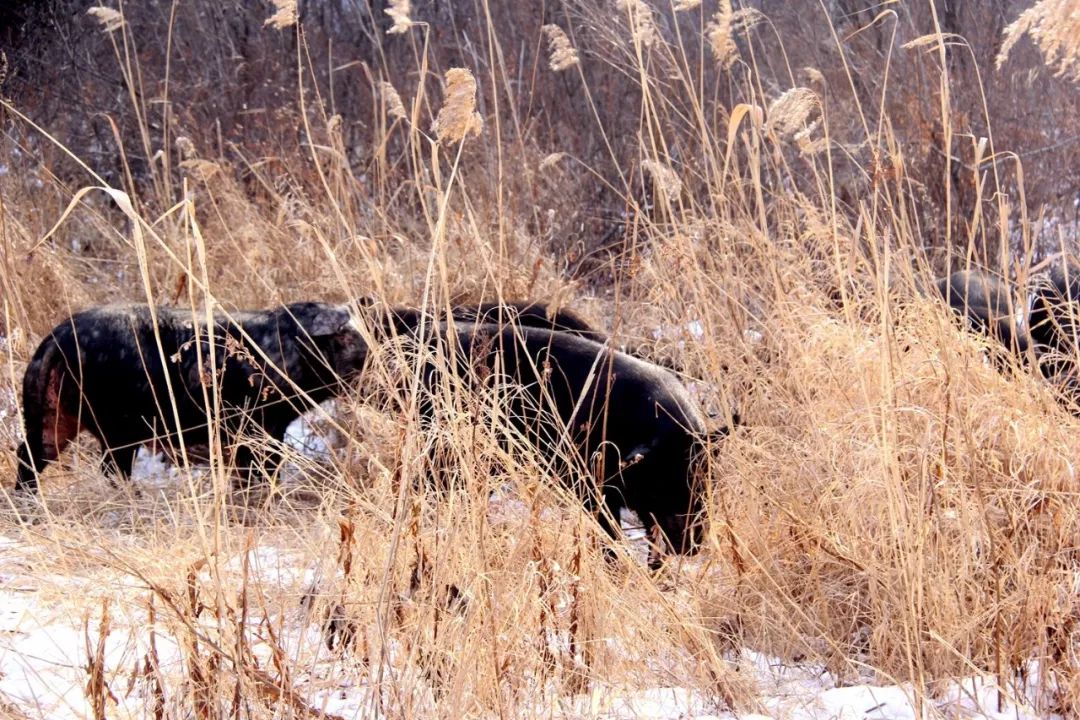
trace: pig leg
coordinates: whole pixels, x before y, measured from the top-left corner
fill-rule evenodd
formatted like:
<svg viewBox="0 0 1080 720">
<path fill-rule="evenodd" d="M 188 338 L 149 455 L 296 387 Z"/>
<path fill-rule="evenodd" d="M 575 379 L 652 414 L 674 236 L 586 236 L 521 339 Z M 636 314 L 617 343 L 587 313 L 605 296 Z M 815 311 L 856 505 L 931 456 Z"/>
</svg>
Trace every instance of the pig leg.
<svg viewBox="0 0 1080 720">
<path fill-rule="evenodd" d="M 26 440 L 18 449 L 18 474 L 15 489 L 18 493 L 34 494 L 38 492 L 38 476 L 50 462 L 54 462 L 77 435 L 81 428 L 77 413 L 70 410 L 71 404 L 63 401 L 65 375 L 59 367 L 53 367 L 48 372 L 37 394 L 24 388 L 24 420 Z"/>
</svg>

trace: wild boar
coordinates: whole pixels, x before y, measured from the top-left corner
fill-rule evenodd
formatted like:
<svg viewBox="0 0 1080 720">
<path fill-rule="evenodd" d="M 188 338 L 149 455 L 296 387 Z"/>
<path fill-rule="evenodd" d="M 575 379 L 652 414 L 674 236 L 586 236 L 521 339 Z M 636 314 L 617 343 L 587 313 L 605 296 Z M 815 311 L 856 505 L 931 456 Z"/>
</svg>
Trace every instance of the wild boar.
<svg viewBox="0 0 1080 720">
<path fill-rule="evenodd" d="M 985 272 L 978 270 L 954 272 L 935 281 L 938 292 L 957 315 L 965 319 L 973 329 L 995 339 L 1012 352 L 1021 357 L 1027 352 L 1029 345 L 1029 335 L 1018 318 L 1023 316 L 1024 306 L 1012 299 L 1009 285 Z"/>
<path fill-rule="evenodd" d="M 493 381 L 505 381 L 516 389 L 499 395 L 507 400 L 499 412 L 509 419 L 516 432 L 552 461 L 552 472 L 567 481 L 592 511 L 599 511 L 599 522 L 612 537 L 616 537 L 620 510 L 625 506 L 638 514 L 649 534 L 658 529 L 662 544 L 679 553 L 693 553 L 700 543 L 704 488 L 698 461 L 710 438 L 703 415 L 682 382 L 670 371 L 579 335 L 528 326 L 477 325 L 453 330 L 440 323 L 418 341 L 428 350 L 441 342 L 454 359 L 452 363 L 424 361 L 423 376 L 427 389 L 438 387 L 441 372 L 454 371 L 472 393 L 491 393 Z M 431 414 L 431 403 L 421 403 L 421 413 Z M 715 438 L 728 434 L 726 427 L 710 435 Z M 659 563 L 659 554 L 649 557 L 652 567 Z"/>
<path fill-rule="evenodd" d="M 1040 357 L 1040 368 L 1046 377 L 1055 377 L 1064 372 L 1074 374 L 1080 334 L 1080 264 L 1072 259 L 1053 265 L 1047 275 L 1034 282 L 1032 307 L 1029 316 L 1029 323 L 1031 338 Z"/>
<path fill-rule="evenodd" d="M 209 442 L 214 388 L 220 395 L 220 431 L 230 436 L 246 426 L 257 426 L 274 439 L 281 440 L 289 423 L 315 404 L 338 394 L 346 380 L 361 370 L 367 348 L 353 323 L 347 306 L 302 302 L 267 310 L 216 314 L 212 329 L 189 310 L 141 305 L 102 307 L 77 313 L 55 327 L 40 343 L 26 370 L 23 385 L 24 442 L 18 449 L 17 491 L 37 492 L 39 474 L 84 429 L 101 442 L 103 470 L 128 477 L 138 447 L 153 440 L 166 446 L 203 445 Z M 254 456 L 251 448 L 241 442 L 233 458 L 245 481 L 251 473 Z M 281 458 L 271 450 L 266 463 L 272 469 Z"/>
</svg>

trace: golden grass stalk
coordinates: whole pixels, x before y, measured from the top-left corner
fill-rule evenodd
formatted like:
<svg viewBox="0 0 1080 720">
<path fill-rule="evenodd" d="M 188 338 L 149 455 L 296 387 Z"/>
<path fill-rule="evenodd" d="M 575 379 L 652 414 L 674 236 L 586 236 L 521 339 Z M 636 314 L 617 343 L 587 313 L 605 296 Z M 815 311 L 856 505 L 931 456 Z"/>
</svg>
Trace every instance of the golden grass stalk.
<svg viewBox="0 0 1080 720">
<path fill-rule="evenodd" d="M 677 0 L 674 5 L 673 8 L 675 12 L 679 12 L 688 11 L 696 8 L 701 5 L 701 0 Z"/>
<path fill-rule="evenodd" d="M 107 32 L 114 32 L 120 29 L 124 26 L 124 19 L 122 13 L 112 8 L 104 6 L 96 6 L 88 9 L 87 14 L 95 18 L 101 26 Z"/>
<path fill-rule="evenodd" d="M 580 63 L 577 51 L 571 44 L 565 32 L 558 25 L 548 24 L 541 28 L 546 35 L 549 43 L 549 66 L 554 73 L 562 71 Z"/>
<path fill-rule="evenodd" d="M 270 26 L 277 30 L 281 30 L 295 25 L 298 19 L 297 6 L 297 0 L 272 0 L 275 10 L 274 14 L 269 17 L 264 23 L 264 26 Z"/>
<path fill-rule="evenodd" d="M 391 0 L 390 7 L 383 10 L 393 20 L 393 24 L 391 28 L 387 30 L 387 34 L 404 34 L 415 24 L 411 17 L 411 4 L 410 0 Z"/>
<path fill-rule="evenodd" d="M 483 119 L 476 111 L 476 81 L 471 72 L 464 68 L 450 68 L 445 75 L 445 101 L 436 118 L 432 130 L 440 142 L 460 142 L 470 134 L 479 135 L 483 129 Z"/>
<path fill-rule="evenodd" d="M 994 64 L 999 71 L 1015 45 L 1025 34 L 1029 35 L 1041 53 L 1045 64 L 1055 69 L 1056 76 L 1080 80 L 1080 0 L 1041 0 L 1023 13 L 1003 31 L 1004 42 Z"/>
</svg>

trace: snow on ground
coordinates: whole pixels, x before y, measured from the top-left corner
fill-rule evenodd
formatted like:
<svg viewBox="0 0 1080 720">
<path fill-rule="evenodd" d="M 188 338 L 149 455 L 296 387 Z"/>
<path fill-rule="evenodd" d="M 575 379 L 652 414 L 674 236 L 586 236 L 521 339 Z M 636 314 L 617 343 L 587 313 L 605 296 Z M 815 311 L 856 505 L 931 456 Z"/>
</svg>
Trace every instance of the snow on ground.
<svg viewBox="0 0 1080 720">
<path fill-rule="evenodd" d="M 914 720 L 919 717 L 910 687 L 864 684 L 836 688 L 819 666 L 786 664 L 762 654 L 744 650 L 738 660 L 741 667 L 752 668 L 762 694 L 759 700 L 762 707 L 759 713 L 732 714 L 716 707 L 716 700 L 679 688 L 658 688 L 635 692 L 595 694 L 560 701 L 554 716 L 611 720 L 713 719 L 762 720 L 766 718 L 786 720 Z M 1005 702 L 1001 711 L 997 711 L 997 690 L 991 679 L 970 677 L 963 682 L 948 685 L 941 698 L 927 701 L 923 717 L 974 720 L 1034 720 L 1041 717 L 1029 708 Z"/>
<path fill-rule="evenodd" d="M 86 695 L 88 659 L 98 644 L 102 601 L 96 597 L 123 592 L 124 579 L 99 575 L 45 579 L 35 576 L 30 550 L 11 538 L 0 537 L 0 708 L 6 703 L 32 718 L 85 718 L 93 715 Z M 745 649 L 734 661 L 754 677 L 761 692 L 759 712 L 736 715 L 726 711 L 714 698 L 682 688 L 656 688 L 643 690 L 599 689 L 587 694 L 554 698 L 538 715 L 557 718 L 656 719 L 667 718 L 745 720 L 772 718 L 787 720 L 914 720 L 918 715 L 908 686 L 864 684 L 837 687 L 819 665 L 786 663 Z M 319 624 L 296 603 L 275 618 L 288 636 L 281 639 L 299 668 L 309 668 L 308 673 L 295 672 L 295 687 L 310 707 L 345 718 L 373 716 L 373 698 L 361 672 L 324 652 Z M 151 685 L 137 669 L 148 653 L 145 613 L 135 604 L 110 603 L 110 625 L 104 646 L 105 675 L 113 696 L 109 704 L 109 718 L 148 717 L 154 699 Z M 1028 708 L 1007 703 L 997 711 L 998 694 L 991 678 L 971 678 L 947 686 L 927 702 L 925 717 L 962 718 L 970 720 L 1032 720 L 1038 716 Z M 265 545 L 251 549 L 246 556 L 248 571 L 262 582 L 289 589 L 297 598 L 320 577 L 322 569 L 292 552 Z M 164 632 L 154 638 L 163 677 L 183 678 L 181 648 Z M 270 651 L 257 639 L 260 619 L 255 613 L 248 623 L 254 637 L 252 652 L 271 668 Z M 239 574 L 245 562 L 243 553 L 222 563 L 225 571 Z M 55 592 L 70 582 L 71 593 Z"/>
<path fill-rule="evenodd" d="M 115 575 L 42 578 L 34 573 L 31 549 L 0 535 L 0 710 L 15 709 L 30 718 L 91 718 L 92 710 L 86 693 L 88 654 L 94 652 L 98 642 L 103 596 L 122 594 L 126 580 Z M 598 689 L 587 695 L 556 697 L 539 714 L 546 717 L 614 720 L 685 719 L 760 720 L 765 717 L 786 720 L 907 720 L 919 717 L 910 687 L 866 683 L 837 688 L 821 666 L 790 664 L 745 649 L 734 661 L 753 677 L 761 692 L 759 712 L 736 715 L 726 711 L 716 699 L 684 688 Z M 324 651 L 322 631 L 299 601 L 292 609 L 277 613 L 286 632 L 280 639 L 299 666 L 311 669 L 293 680 L 310 708 L 345 718 L 371 717 L 376 703 L 358 668 L 350 669 Z M 108 707 L 109 718 L 140 718 L 152 715 L 154 696 L 149 680 L 136 669 L 149 653 L 146 611 L 124 603 L 111 603 L 109 629 L 104 642 L 105 677 L 113 694 Z M 1007 703 L 998 711 L 998 693 L 992 678 L 974 677 L 946 686 L 935 699 L 926 700 L 925 717 L 962 718 L 969 720 L 1031 720 L 1040 716 L 1026 707 Z M 246 554 L 248 572 L 276 588 L 286 588 L 298 599 L 321 579 L 322 569 L 289 550 L 260 545 Z M 141 449 L 132 476 L 145 487 L 179 483 L 183 472 L 162 456 Z M 285 443 L 314 460 L 323 460 L 333 450 L 318 431 L 316 418 L 304 417 L 290 426 Z M 183 679 L 182 652 L 175 639 L 159 632 L 154 639 L 161 675 Z M 623 517 L 624 530 L 637 560 L 645 562 L 647 550 L 640 524 L 631 513 Z M 497 493 L 491 500 L 493 519 L 523 511 L 517 499 Z M 244 554 L 223 562 L 223 570 L 236 575 L 244 570 Z M 252 653 L 269 667 L 271 649 L 254 639 Z M 254 615 L 248 622 L 254 636 L 262 618 Z M 70 588 L 70 592 L 57 593 L 55 588 Z"/>
</svg>

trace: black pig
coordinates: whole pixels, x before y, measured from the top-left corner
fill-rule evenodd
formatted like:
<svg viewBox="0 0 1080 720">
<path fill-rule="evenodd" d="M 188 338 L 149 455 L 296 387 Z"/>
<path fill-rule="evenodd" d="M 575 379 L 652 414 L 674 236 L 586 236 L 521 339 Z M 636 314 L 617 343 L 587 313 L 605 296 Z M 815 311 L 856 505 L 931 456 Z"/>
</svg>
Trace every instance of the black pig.
<svg viewBox="0 0 1080 720">
<path fill-rule="evenodd" d="M 600 343 L 611 342 L 609 336 L 593 327 L 573 311 L 566 308 L 553 309 L 546 303 L 534 301 L 509 301 L 454 305 L 450 309 L 450 315 L 459 326 L 466 325 L 492 324 L 507 326 L 529 327 L 567 333 Z M 446 321 L 446 312 L 426 312 L 413 307 L 396 307 L 378 306 L 368 298 L 361 298 L 359 305 L 377 314 L 376 328 L 396 335 L 410 332 L 416 329 L 424 318 L 429 325 Z M 642 347 L 634 345 L 620 345 L 617 349 L 644 360 L 658 364 L 678 374 L 684 374 L 684 370 L 668 358 L 653 358 Z"/>
<path fill-rule="evenodd" d="M 554 463 L 553 473 L 564 477 L 582 477 L 581 468 L 587 468 L 593 482 L 573 487 L 590 510 L 601 510 L 598 521 L 611 536 L 616 536 L 620 508 L 627 507 L 639 515 L 648 533 L 658 528 L 666 545 L 679 553 L 694 553 L 701 539 L 700 513 L 703 507 L 703 487 L 695 468 L 707 438 L 704 418 L 684 385 L 670 371 L 575 334 L 525 326 L 476 325 L 452 331 L 444 324 L 434 326 L 423 341 L 429 348 L 439 343 L 454 350 L 452 368 L 474 392 L 486 392 L 497 375 L 520 389 L 506 393 L 507 403 L 502 410 L 520 434 Z M 441 365 L 426 362 L 424 376 L 429 390 L 437 386 Z M 421 413 L 431 415 L 430 403 L 421 404 Z M 579 468 L 576 473 L 567 465 L 566 456 Z M 655 566 L 660 558 L 653 554 L 649 564 Z M 714 435 L 727 435 L 727 427 Z"/>
<path fill-rule="evenodd" d="M 553 309 L 545 303 L 528 301 L 510 301 L 505 303 L 493 302 L 453 305 L 450 310 L 450 316 L 456 321 L 475 325 L 482 324 L 517 325 L 570 333 L 602 343 L 607 339 L 606 335 L 594 329 L 577 314 L 566 308 Z M 358 305 L 375 315 L 376 327 L 398 334 L 407 334 L 419 327 L 423 320 L 432 325 L 445 321 L 446 311 L 427 312 L 414 307 L 403 306 L 393 307 L 381 305 L 368 298 L 361 298 Z"/>
<path fill-rule="evenodd" d="M 186 445 L 206 445 L 210 439 L 206 402 L 215 384 L 220 393 L 222 430 L 234 434 L 247 422 L 262 428 L 271 437 L 282 440 L 287 426 L 305 410 L 339 392 L 345 379 L 360 371 L 367 348 L 351 321 L 347 306 L 302 302 L 268 310 L 214 315 L 213 354 L 206 326 L 188 310 L 159 307 L 153 315 L 147 305 L 104 307 L 77 313 L 61 323 L 41 342 L 26 370 L 23 386 L 25 441 L 18 449 L 17 491 L 36 492 L 38 475 L 83 429 L 92 433 L 102 445 L 104 470 L 128 477 L 138 446 L 158 438 L 175 449 L 181 436 Z M 241 444 L 233 457 L 246 480 L 254 458 L 250 448 Z M 272 452 L 267 464 L 274 465 L 279 459 Z"/>
<path fill-rule="evenodd" d="M 997 340 L 1008 349 L 1021 357 L 1025 354 L 1029 346 L 1029 337 L 1016 315 L 1018 305 L 1012 301 L 1009 286 L 1004 282 L 982 271 L 958 271 L 935 281 L 937 290 L 957 315 L 964 317 L 973 329 Z"/>
<path fill-rule="evenodd" d="M 1080 263 L 1067 261 L 1052 266 L 1048 274 L 1034 284 L 1033 301 L 1029 317 L 1030 335 L 1040 355 L 1040 367 L 1046 377 L 1053 377 L 1064 371 L 1071 372 L 1074 368 L 1080 334 Z"/>
</svg>

